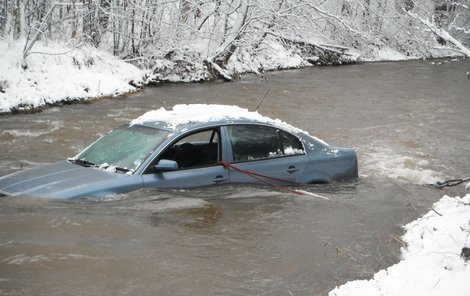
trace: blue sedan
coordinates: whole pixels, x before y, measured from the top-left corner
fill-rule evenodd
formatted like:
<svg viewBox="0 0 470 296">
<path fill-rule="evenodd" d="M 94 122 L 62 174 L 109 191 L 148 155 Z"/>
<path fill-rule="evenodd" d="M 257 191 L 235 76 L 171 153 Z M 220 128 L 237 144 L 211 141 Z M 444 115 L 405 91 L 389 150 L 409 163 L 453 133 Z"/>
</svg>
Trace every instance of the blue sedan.
<svg viewBox="0 0 470 296">
<path fill-rule="evenodd" d="M 334 180 L 357 177 L 358 173 L 356 153 L 352 149 L 333 147 L 301 130 L 290 125 L 235 106 L 213 105 L 176 105 L 170 110 L 160 109 L 148 112 L 127 124 L 113 130 L 93 143 L 76 156 L 59 162 L 16 172 L 0 178 L 0 193 L 4 195 L 26 195 L 58 199 L 71 199 L 81 197 L 91 197 L 102 198 L 108 195 L 123 193 L 144 188 L 186 188 L 216 184 L 243 183 L 264 183 L 282 185 L 324 183 Z"/>
</svg>

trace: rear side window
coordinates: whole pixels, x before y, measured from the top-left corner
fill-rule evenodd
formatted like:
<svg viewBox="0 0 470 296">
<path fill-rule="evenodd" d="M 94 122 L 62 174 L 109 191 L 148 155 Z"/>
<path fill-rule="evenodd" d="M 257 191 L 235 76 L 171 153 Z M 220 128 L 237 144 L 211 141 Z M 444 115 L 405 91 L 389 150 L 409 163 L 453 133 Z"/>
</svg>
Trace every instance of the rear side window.
<svg viewBox="0 0 470 296">
<path fill-rule="evenodd" d="M 232 126 L 228 126 L 229 135 L 231 140 L 234 161 L 239 162 L 256 160 L 304 154 L 304 149 L 299 139 L 295 136 L 282 130 L 272 127 L 252 125 L 236 125 Z"/>
</svg>

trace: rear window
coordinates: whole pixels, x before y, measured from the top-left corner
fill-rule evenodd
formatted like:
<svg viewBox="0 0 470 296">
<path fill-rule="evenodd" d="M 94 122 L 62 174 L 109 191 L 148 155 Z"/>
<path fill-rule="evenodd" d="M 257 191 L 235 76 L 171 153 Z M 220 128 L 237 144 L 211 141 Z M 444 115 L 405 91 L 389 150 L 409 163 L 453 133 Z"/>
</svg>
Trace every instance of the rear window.
<svg viewBox="0 0 470 296">
<path fill-rule="evenodd" d="M 282 130 L 273 127 L 253 125 L 234 125 L 228 127 L 229 134 L 231 141 L 234 161 L 237 162 L 249 161 L 289 156 L 305 154 L 303 146 L 299 139 L 295 136 Z"/>
</svg>

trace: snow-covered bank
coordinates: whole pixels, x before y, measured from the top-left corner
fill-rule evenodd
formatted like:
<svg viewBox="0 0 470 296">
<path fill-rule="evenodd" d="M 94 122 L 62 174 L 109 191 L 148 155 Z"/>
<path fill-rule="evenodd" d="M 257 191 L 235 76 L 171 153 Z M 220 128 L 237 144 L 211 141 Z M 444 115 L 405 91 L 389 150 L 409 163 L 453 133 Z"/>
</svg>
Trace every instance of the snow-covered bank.
<svg viewBox="0 0 470 296">
<path fill-rule="evenodd" d="M 202 49 L 196 46 L 175 50 L 163 57 L 155 56 L 140 65 L 143 70 L 121 60 L 107 51 L 101 50 L 89 45 L 80 45 L 38 40 L 24 62 L 23 57 L 24 39 L 14 40 L 10 38 L 0 39 L 0 113 L 5 113 L 32 109 L 51 104 L 118 95 L 136 90 L 143 84 L 151 82 L 191 82 L 218 79 L 230 80 L 246 73 L 255 73 L 262 76 L 264 71 L 299 68 L 321 65 L 344 64 L 367 61 L 394 61 L 416 59 L 420 56 L 405 55 L 397 50 L 386 46 L 373 48 L 367 53 L 352 49 L 330 45 L 321 45 L 323 52 L 316 47 L 299 42 L 285 44 L 274 38 L 265 38 L 255 53 L 249 50 L 237 49 L 223 68 L 203 58 Z M 428 52 L 431 57 L 440 58 L 458 54 L 453 51 Z"/>
<path fill-rule="evenodd" d="M 470 261 L 465 259 L 461 254 L 464 247 L 468 248 L 470 244 L 470 193 L 463 198 L 457 197 L 453 198 L 446 196 L 433 205 L 433 209 L 421 218 L 414 221 L 405 226 L 406 232 L 403 239 L 407 246 L 402 249 L 403 260 L 392 266 L 375 274 L 372 280 L 365 280 L 351 281 L 329 292 L 329 296 L 360 295 L 364 296 L 373 295 L 442 295 L 465 296 L 470 294 L 470 288 L 468 280 L 470 279 Z"/>
<path fill-rule="evenodd" d="M 25 41 L 17 40 L 13 41 L 0 39 L 0 113 L 36 108 L 48 104 L 54 104 L 58 102 L 117 95 L 136 90 L 144 81 L 145 72 L 132 65 L 124 62 L 106 52 L 87 45 L 78 47 L 62 43 L 44 42 L 37 42 L 24 64 L 22 56 Z"/>
</svg>

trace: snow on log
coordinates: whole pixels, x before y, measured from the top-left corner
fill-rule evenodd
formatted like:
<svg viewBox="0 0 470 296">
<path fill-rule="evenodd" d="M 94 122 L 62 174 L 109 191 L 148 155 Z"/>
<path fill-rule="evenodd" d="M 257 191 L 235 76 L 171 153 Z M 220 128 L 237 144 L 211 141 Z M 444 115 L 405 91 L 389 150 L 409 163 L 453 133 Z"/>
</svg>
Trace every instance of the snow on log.
<svg viewBox="0 0 470 296">
<path fill-rule="evenodd" d="M 275 34 L 270 34 L 287 44 L 297 46 L 301 51 L 304 59 L 308 61 L 309 63 L 317 65 L 336 65 L 348 63 L 352 61 L 351 56 L 348 52 L 349 48 L 340 46 L 323 44 L 318 44 L 286 37 Z"/>
<path fill-rule="evenodd" d="M 218 65 L 211 59 L 205 59 L 204 62 L 207 66 L 209 70 L 210 71 L 215 73 L 216 75 L 224 80 L 228 81 L 232 81 L 232 78 L 228 71 L 223 69 Z"/>
</svg>

